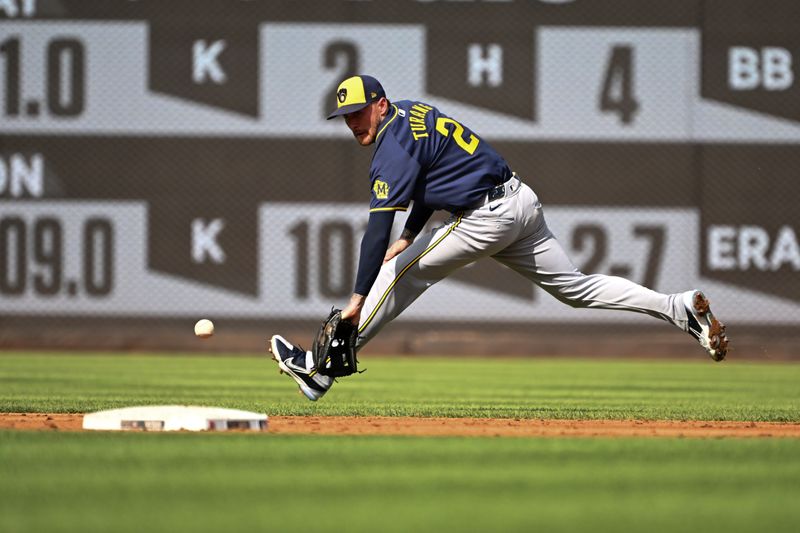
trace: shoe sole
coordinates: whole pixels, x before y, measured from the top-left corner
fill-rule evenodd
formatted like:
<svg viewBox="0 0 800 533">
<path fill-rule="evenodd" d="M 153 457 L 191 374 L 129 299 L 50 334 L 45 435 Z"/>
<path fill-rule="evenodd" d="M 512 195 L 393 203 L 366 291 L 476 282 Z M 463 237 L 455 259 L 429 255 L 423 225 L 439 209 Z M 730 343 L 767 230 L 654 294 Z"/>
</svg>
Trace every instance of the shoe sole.
<svg viewBox="0 0 800 533">
<path fill-rule="evenodd" d="M 726 326 L 716 318 L 711 311 L 709 301 L 702 292 L 697 292 L 694 296 L 693 303 L 693 307 L 698 316 L 706 320 L 709 327 L 709 346 L 715 353 L 708 353 L 714 361 L 722 361 L 727 355 L 729 340 L 725 332 Z"/>
<path fill-rule="evenodd" d="M 268 350 L 271 355 L 273 360 L 279 365 L 279 374 L 287 374 L 295 380 L 299 387 L 298 392 L 311 401 L 316 401 L 322 396 L 315 397 L 313 392 L 306 392 L 312 390 L 306 386 L 302 379 L 295 375 L 293 371 L 284 364 L 276 354 L 277 350 L 274 338 L 272 338 L 268 347 Z"/>
</svg>

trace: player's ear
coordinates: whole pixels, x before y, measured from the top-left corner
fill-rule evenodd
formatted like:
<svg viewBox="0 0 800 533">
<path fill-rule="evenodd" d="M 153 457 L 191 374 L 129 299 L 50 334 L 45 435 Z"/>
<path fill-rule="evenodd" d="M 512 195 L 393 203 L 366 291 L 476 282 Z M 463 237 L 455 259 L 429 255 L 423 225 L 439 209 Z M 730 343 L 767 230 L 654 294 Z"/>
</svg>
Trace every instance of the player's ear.
<svg viewBox="0 0 800 533">
<path fill-rule="evenodd" d="M 386 97 L 382 97 L 377 101 L 379 110 L 382 115 L 388 114 L 390 104 L 387 98 Z"/>
</svg>

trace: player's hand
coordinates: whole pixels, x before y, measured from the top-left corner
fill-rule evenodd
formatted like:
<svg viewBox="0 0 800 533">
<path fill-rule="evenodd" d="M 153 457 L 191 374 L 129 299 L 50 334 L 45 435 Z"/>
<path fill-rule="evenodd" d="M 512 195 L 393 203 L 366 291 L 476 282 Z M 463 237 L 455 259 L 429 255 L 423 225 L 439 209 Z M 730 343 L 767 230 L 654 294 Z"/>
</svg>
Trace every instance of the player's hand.
<svg viewBox="0 0 800 533">
<path fill-rule="evenodd" d="M 386 263 L 409 247 L 413 241 L 402 237 L 396 241 L 388 248 L 383 261 L 384 265 Z"/>
<path fill-rule="evenodd" d="M 360 316 L 364 303 L 366 297 L 362 295 L 354 293 L 351 297 L 349 304 L 341 311 L 341 316 L 343 320 L 347 320 L 357 326 L 360 321 Z"/>
</svg>

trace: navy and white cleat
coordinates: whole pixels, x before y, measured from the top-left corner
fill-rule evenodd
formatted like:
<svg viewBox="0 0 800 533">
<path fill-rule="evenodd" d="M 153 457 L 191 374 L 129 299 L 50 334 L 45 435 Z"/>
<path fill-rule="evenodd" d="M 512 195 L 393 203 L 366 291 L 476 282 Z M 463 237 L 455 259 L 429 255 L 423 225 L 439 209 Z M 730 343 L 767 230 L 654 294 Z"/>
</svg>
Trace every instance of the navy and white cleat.
<svg viewBox="0 0 800 533">
<path fill-rule="evenodd" d="M 702 292 L 694 290 L 683 293 L 683 301 L 687 314 L 687 332 L 696 338 L 714 361 L 722 361 L 727 353 L 729 340 L 725 332 L 725 325 L 716 318 L 711 311 L 709 301 Z"/>
<path fill-rule="evenodd" d="M 332 377 L 320 375 L 314 367 L 311 353 L 294 346 L 281 336 L 275 335 L 271 338 L 269 350 L 274 360 L 278 363 L 281 373 L 285 373 L 292 377 L 298 384 L 302 393 L 311 401 L 316 401 L 328 391 L 334 381 Z"/>
</svg>

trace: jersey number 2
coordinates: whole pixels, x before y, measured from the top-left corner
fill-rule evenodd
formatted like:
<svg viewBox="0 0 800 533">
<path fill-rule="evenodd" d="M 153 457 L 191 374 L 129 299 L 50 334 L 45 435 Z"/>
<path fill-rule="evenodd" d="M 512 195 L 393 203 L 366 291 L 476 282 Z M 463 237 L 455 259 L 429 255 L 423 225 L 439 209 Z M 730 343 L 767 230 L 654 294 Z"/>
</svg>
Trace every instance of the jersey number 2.
<svg viewBox="0 0 800 533">
<path fill-rule="evenodd" d="M 439 117 L 436 122 L 436 131 L 446 137 L 450 135 L 450 129 L 446 126 L 450 123 L 453 127 L 453 138 L 457 145 L 469 154 L 472 155 L 476 150 L 480 140 L 471 133 L 469 141 L 467 141 L 463 138 L 464 130 L 462 125 L 454 120 L 449 118 Z"/>
</svg>

